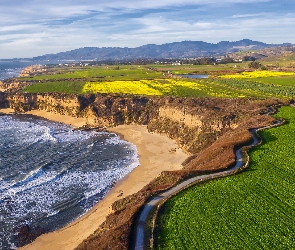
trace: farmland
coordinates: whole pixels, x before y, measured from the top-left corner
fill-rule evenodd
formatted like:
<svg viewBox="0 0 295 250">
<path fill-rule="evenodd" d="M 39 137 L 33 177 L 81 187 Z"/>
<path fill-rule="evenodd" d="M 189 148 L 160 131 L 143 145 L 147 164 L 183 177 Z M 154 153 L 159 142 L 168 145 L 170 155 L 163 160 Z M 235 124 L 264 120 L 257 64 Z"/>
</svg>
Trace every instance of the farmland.
<svg viewBox="0 0 295 250">
<path fill-rule="evenodd" d="M 209 182 L 204 185 L 198 185 L 181 193 L 166 203 L 161 212 L 161 216 L 158 221 L 156 244 L 156 249 L 260 249 L 289 249 L 294 248 L 294 227 L 291 222 L 294 215 L 294 185 L 292 181 L 294 175 L 289 167 L 295 164 L 291 157 L 295 149 L 290 143 L 294 137 L 293 116 L 294 109 L 289 109 L 282 108 L 279 115 L 292 122 L 275 130 L 262 132 L 264 139 L 269 142 L 251 152 L 251 167 L 241 174 L 232 177 Z M 122 97 L 127 100 L 140 99 L 133 95 L 153 96 L 198 97 L 218 97 L 227 99 L 216 99 L 222 102 L 251 100 L 255 101 L 271 97 L 284 98 L 283 103 L 287 103 L 295 94 L 294 73 L 286 72 L 264 71 L 246 72 L 250 69 L 241 69 L 239 65 L 226 65 L 132 65 L 81 67 L 58 67 L 41 74 L 18 78 L 28 84 L 22 91 L 32 93 L 67 93 L 82 94 L 103 93 L 103 95 L 85 95 L 86 99 L 95 97 L 97 102 L 91 103 L 93 113 L 107 103 L 99 99 L 107 98 L 111 100 Z M 181 78 L 178 74 L 206 74 L 210 75 L 208 79 L 195 79 Z M 214 98 L 203 98 L 214 104 L 214 111 L 219 113 L 229 107 L 225 105 L 215 110 Z M 282 134 L 291 135 L 284 141 L 279 141 L 284 137 L 274 133 L 278 130 Z M 178 131 L 172 130 L 169 122 L 166 130 L 177 136 Z M 178 98 L 147 98 L 143 99 L 172 100 Z M 283 167 L 281 163 L 284 156 L 287 160 L 288 165 Z M 126 227 L 125 235 L 122 241 L 127 242 L 128 234 Z M 119 238 L 116 234 L 110 232 L 119 243 Z M 244 111 L 249 113 L 250 109 L 243 106 Z M 186 103 L 191 98 L 181 98 Z M 231 77 L 235 75 L 244 75 L 241 77 Z M 117 227 L 116 223 L 111 222 L 112 226 Z M 192 133 L 188 133 L 188 137 L 193 137 Z M 127 115 L 121 118 L 129 117 L 130 111 Z M 64 95 L 52 95 L 59 97 Z M 247 97 L 255 97 L 255 100 Z M 96 105 L 101 101 L 102 105 Z M 120 107 L 120 111 L 126 111 Z"/>
<path fill-rule="evenodd" d="M 295 74 L 295 73 L 291 72 L 272 71 L 262 70 L 261 71 L 243 72 L 238 74 L 222 75 L 221 78 L 242 79 L 256 78 L 273 77 L 292 76 L 294 76 Z"/>
<path fill-rule="evenodd" d="M 294 73 L 290 72 L 256 71 L 237 74 L 227 74 L 221 72 L 234 72 L 232 65 L 209 66 L 199 65 L 176 66 L 174 65 L 150 65 L 146 66 L 130 65 L 121 65 L 119 66 L 69 67 L 63 67 L 51 69 L 45 74 L 38 75 L 27 77 L 20 77 L 19 80 L 29 82 L 28 86 L 24 88 L 24 92 L 31 93 L 44 93 L 48 92 L 69 93 L 79 94 L 84 93 L 107 93 L 134 95 L 170 96 L 189 97 L 220 97 L 224 98 L 239 97 L 250 97 L 265 98 L 269 97 L 288 98 L 292 98 L 295 94 Z M 202 72 L 208 74 L 212 74 L 209 79 L 187 79 L 178 77 L 177 74 L 198 73 Z M 174 77 L 171 73 L 175 73 Z"/>
<path fill-rule="evenodd" d="M 48 72 L 48 74 L 37 75 L 32 77 L 21 77 L 20 80 L 33 80 L 37 81 L 42 80 L 50 80 L 52 81 L 70 79 L 81 79 L 88 80 L 86 79 L 101 80 L 106 80 L 104 81 L 113 80 L 134 80 L 154 78 L 161 78 L 162 74 L 159 72 L 148 70 L 147 68 L 135 65 L 111 66 L 104 66 L 82 67 L 61 67 L 51 68 Z"/>
<path fill-rule="evenodd" d="M 293 141 L 295 134 L 295 113 L 293 107 L 282 107 L 275 117 L 281 117 L 288 121 L 285 125 L 259 132 L 265 143 L 250 150 L 250 167 L 239 175 L 216 180 L 203 184 L 199 184 L 183 191 L 166 202 L 160 212 L 161 216 L 157 218 L 156 235 L 156 249 L 295 249 L 295 226 L 294 222 L 295 212 L 295 195 L 294 170 L 295 160 L 293 156 L 295 148 Z"/>
<path fill-rule="evenodd" d="M 282 85 L 274 84 L 273 80 L 269 80 L 269 82 L 264 82 L 259 79 L 260 80 L 252 79 L 251 80 L 245 79 L 213 79 L 215 80 L 211 80 L 216 84 L 218 83 L 226 88 L 232 89 L 232 91 L 239 91 L 245 94 L 245 96 L 262 97 L 292 98 L 295 94 L 295 83 L 293 84 L 287 85 L 289 84 Z M 282 80 L 278 80 L 276 81 L 280 81 Z M 273 78 L 276 79 L 278 78 Z"/>
<path fill-rule="evenodd" d="M 195 81 L 186 79 L 155 79 L 153 80 L 129 81 L 96 82 L 89 82 L 84 85 L 82 92 L 85 93 L 115 93 L 132 94 L 145 95 L 168 96 L 168 95 L 175 96 L 198 97 L 243 97 L 245 96 L 239 91 L 234 91 L 222 86 L 215 85 L 214 82 Z"/>
</svg>

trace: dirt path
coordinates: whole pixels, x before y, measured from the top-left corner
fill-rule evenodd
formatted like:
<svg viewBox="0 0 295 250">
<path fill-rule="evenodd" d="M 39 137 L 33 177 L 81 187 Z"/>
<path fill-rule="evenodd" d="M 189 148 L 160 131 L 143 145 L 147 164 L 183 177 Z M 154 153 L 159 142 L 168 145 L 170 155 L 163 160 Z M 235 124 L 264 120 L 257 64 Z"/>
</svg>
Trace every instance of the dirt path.
<svg viewBox="0 0 295 250">
<path fill-rule="evenodd" d="M 182 190 L 190 186 L 203 181 L 227 176 L 235 174 L 237 171 L 243 167 L 247 167 L 249 162 L 249 157 L 245 164 L 243 164 L 242 154 L 242 150 L 240 147 L 236 152 L 236 164 L 230 169 L 215 173 L 198 176 L 187 180 L 172 188 L 158 195 L 144 205 L 143 209 L 140 214 L 137 223 L 137 225 L 134 250 L 145 250 L 145 243 L 149 240 L 144 238 L 146 237 L 145 233 L 146 221 L 148 216 L 152 209 L 159 205 L 161 203 Z M 277 120 L 275 124 L 262 128 L 258 129 L 254 129 L 250 130 L 251 135 L 253 139 L 253 142 L 247 146 L 249 148 L 260 144 L 262 141 L 257 132 L 257 131 L 268 128 L 279 126 L 282 122 Z M 273 111 L 269 111 L 270 114 Z"/>
</svg>

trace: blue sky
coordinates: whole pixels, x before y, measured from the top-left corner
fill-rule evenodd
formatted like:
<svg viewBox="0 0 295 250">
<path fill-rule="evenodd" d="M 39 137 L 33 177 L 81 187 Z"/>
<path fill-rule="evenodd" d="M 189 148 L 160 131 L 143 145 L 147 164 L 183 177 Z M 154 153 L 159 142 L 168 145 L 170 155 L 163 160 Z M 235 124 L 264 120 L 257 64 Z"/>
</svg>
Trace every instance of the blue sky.
<svg viewBox="0 0 295 250">
<path fill-rule="evenodd" d="M 188 40 L 215 43 L 222 41 L 237 41 L 245 38 L 268 43 L 282 43 L 286 42 L 295 43 L 295 0 L 276 1 L 272 0 L 145 0 L 138 1 L 116 0 L 6 0 L 0 0 L 0 58 L 30 57 L 70 50 L 83 47 L 135 47 L 146 44 L 160 44 Z"/>
</svg>

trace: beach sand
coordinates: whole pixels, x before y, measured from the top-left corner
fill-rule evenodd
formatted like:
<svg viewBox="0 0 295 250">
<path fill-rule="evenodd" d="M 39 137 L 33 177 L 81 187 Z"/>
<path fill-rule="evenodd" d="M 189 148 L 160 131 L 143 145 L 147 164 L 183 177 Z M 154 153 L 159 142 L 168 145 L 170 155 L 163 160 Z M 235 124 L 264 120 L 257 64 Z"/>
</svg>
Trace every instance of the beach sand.
<svg viewBox="0 0 295 250">
<path fill-rule="evenodd" d="M 104 199 L 94 206 L 88 213 L 69 225 L 61 229 L 54 232 L 42 235 L 32 243 L 20 249 L 31 250 L 71 250 L 78 246 L 81 242 L 94 232 L 110 212 L 111 204 L 115 201 L 124 197 L 132 194 L 140 190 L 163 171 L 170 170 L 177 170 L 182 168 L 181 163 L 189 156 L 180 149 L 174 141 L 162 135 L 148 132 L 146 126 L 136 125 L 121 125 L 107 130 L 119 134 L 121 138 L 136 145 L 139 157 L 140 165 L 129 174 L 117 183 L 108 193 Z M 43 117 L 52 120 L 69 124 L 75 127 L 79 127 L 86 124 L 86 119 L 80 118 L 75 118 L 62 115 L 53 114 L 43 111 L 31 111 L 26 114 L 31 114 Z M 1 113 L 9 113 L 9 108 L 5 111 L 0 109 Z M 124 194 L 119 197 L 122 193 Z"/>
<path fill-rule="evenodd" d="M 14 110 L 14 109 L 9 108 L 1 109 L 0 107 L 0 113 L 7 114 L 11 114 L 15 113 Z"/>
</svg>

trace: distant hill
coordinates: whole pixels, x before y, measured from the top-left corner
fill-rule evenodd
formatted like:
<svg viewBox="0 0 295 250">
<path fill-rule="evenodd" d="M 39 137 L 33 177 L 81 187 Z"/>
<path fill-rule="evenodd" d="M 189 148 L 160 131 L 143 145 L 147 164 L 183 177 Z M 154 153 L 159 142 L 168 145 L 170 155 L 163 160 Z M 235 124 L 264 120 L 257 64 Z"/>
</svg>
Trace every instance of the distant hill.
<svg viewBox="0 0 295 250">
<path fill-rule="evenodd" d="M 96 60 L 100 61 L 111 60 L 123 60 L 146 59 L 181 58 L 196 58 L 200 57 L 217 56 L 237 52 L 243 50 L 257 50 L 271 47 L 282 46 L 286 46 L 291 44 L 268 44 L 247 39 L 233 42 L 223 41 L 216 44 L 199 41 L 186 41 L 162 44 L 162 45 L 149 44 L 134 48 L 106 47 L 101 48 L 95 47 L 85 47 L 65 52 L 61 52 L 56 54 L 49 54 L 32 58 L 36 61 L 44 61 L 48 60 L 52 61 L 59 60 Z"/>
<path fill-rule="evenodd" d="M 294 60 L 295 56 L 295 46 L 286 44 L 285 46 L 276 46 L 268 47 L 257 50 L 257 49 L 246 50 L 242 50 L 239 52 L 226 54 L 227 58 L 242 59 L 246 57 L 256 59 L 254 60 L 269 61 L 285 61 Z"/>
</svg>

